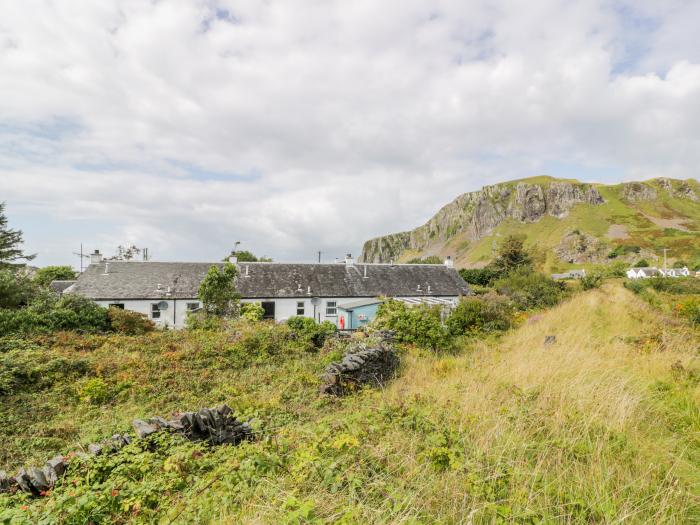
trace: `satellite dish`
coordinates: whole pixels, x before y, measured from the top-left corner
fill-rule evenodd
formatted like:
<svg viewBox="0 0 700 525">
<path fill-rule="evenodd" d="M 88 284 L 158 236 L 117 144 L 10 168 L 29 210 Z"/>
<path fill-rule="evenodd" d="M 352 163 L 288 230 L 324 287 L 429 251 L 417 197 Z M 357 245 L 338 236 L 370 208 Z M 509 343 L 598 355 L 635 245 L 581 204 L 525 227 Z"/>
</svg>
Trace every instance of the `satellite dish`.
<svg viewBox="0 0 700 525">
<path fill-rule="evenodd" d="M 321 304 L 321 299 L 318 297 L 313 297 L 311 300 L 311 304 L 315 306 L 317 306 Z"/>
<path fill-rule="evenodd" d="M 159 310 L 167 310 L 168 308 L 168 302 L 166 301 L 162 301 L 157 304 Z"/>
</svg>

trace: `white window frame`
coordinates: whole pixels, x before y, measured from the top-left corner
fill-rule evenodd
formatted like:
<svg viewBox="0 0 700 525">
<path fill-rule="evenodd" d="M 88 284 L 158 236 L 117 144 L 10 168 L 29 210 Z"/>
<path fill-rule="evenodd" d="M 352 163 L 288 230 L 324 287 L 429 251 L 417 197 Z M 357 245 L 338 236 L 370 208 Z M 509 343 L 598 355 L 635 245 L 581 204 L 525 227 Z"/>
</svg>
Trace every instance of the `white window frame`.
<svg viewBox="0 0 700 525">
<path fill-rule="evenodd" d="M 160 319 L 161 317 L 161 311 L 158 305 L 160 303 L 151 303 L 151 319 Z"/>
<path fill-rule="evenodd" d="M 299 316 L 304 316 L 305 314 L 305 302 L 303 301 L 297 301 L 296 306 L 296 315 Z"/>
<path fill-rule="evenodd" d="M 337 317 L 337 301 L 327 301 L 326 304 L 326 317 Z"/>
<path fill-rule="evenodd" d="M 196 310 L 200 308 L 200 303 L 198 302 L 189 302 L 187 303 L 186 304 L 186 308 L 188 312 L 191 312 Z"/>
</svg>

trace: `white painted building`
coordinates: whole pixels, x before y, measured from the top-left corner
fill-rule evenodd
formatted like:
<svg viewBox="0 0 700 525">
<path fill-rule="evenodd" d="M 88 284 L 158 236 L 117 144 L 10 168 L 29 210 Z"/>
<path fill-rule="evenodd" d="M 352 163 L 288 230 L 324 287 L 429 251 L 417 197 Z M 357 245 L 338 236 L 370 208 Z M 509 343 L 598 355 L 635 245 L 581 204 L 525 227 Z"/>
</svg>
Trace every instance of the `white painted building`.
<svg viewBox="0 0 700 525">
<path fill-rule="evenodd" d="M 626 274 L 629 279 L 634 279 L 649 278 L 662 275 L 658 269 L 654 267 L 646 267 L 642 268 L 632 268 L 627 270 Z"/>
<path fill-rule="evenodd" d="M 459 297 L 470 293 L 468 286 L 453 267 L 449 259 L 441 265 L 357 264 L 349 255 L 344 262 L 332 264 L 280 263 L 236 263 L 239 273 L 236 285 L 243 302 L 258 302 L 264 307 L 266 318 L 282 321 L 294 316 L 312 317 L 319 322 L 330 321 L 340 326 L 344 320 L 339 319 L 338 305 L 359 299 L 383 296 L 413 299 L 432 297 L 456 301 Z M 91 264 L 72 286 L 63 292 L 83 295 L 106 307 L 117 307 L 145 314 L 161 327 L 183 327 L 189 311 L 200 308 L 201 304 L 197 297 L 199 286 L 210 267 L 221 263 L 201 263 L 106 261 L 97 252 L 91 256 Z"/>
</svg>

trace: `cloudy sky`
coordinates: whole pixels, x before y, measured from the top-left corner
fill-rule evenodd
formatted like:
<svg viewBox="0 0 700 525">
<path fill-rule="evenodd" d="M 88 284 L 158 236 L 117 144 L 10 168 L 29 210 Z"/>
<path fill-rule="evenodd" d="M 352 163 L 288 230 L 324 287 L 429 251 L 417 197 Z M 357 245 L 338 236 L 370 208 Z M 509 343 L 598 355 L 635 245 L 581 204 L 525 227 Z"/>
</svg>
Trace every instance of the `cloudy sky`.
<svg viewBox="0 0 700 525">
<path fill-rule="evenodd" d="M 0 0 L 0 195 L 13 226 L 24 229 L 27 249 L 39 253 L 38 264 L 79 263 L 71 253 L 83 245 L 110 253 L 124 242 L 148 247 L 158 260 L 210 260 L 222 258 L 238 239 L 246 249 L 282 260 L 312 261 L 319 249 L 328 260 L 350 251 L 356 254 L 366 238 L 417 226 L 458 194 L 495 182 L 541 174 L 607 182 L 665 176 L 697 179 L 700 162 L 700 45 L 697 37 L 700 0 L 629 1 L 509 0 L 497 1 L 335 0 Z"/>
</svg>

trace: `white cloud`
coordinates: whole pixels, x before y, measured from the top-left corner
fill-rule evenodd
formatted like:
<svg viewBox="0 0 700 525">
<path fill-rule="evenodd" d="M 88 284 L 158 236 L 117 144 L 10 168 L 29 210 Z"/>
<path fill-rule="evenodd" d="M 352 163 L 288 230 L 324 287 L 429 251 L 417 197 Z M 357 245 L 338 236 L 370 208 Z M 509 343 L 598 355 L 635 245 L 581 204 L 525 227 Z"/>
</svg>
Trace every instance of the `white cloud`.
<svg viewBox="0 0 700 525">
<path fill-rule="evenodd" d="M 580 175 L 610 173 L 605 180 L 658 176 L 693 177 L 700 160 L 700 57 L 694 42 L 698 3 L 675 0 L 660 10 L 658 2 L 472 1 L 241 1 L 7 1 L 0 3 L 0 196 L 21 221 L 30 248 L 41 253 L 40 263 L 67 262 L 80 241 L 108 250 L 123 241 L 146 245 L 161 259 L 209 259 L 222 256 L 237 239 L 247 248 L 282 259 L 311 259 L 319 248 L 330 257 L 359 249 L 362 239 L 415 226 L 456 195 L 487 183 L 537 174 L 548 166 L 567 165 Z"/>
</svg>

